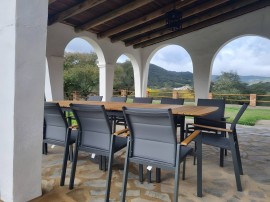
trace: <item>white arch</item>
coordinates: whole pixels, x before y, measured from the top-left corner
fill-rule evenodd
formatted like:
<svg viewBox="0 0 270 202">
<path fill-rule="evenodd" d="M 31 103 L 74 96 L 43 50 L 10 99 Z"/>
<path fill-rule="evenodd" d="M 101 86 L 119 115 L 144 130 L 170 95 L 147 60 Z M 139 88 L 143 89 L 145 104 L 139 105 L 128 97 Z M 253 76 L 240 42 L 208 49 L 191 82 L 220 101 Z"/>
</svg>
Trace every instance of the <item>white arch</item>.
<svg viewBox="0 0 270 202">
<path fill-rule="evenodd" d="M 146 91 L 148 82 L 149 70 L 150 62 L 154 55 L 160 50 L 168 46 L 169 46 L 173 45 L 178 46 L 184 49 L 189 56 L 191 60 L 192 64 L 193 67 L 193 64 L 191 55 L 186 48 L 185 48 L 179 44 L 169 43 L 165 43 L 161 45 L 156 47 L 149 55 L 146 61 L 143 74 L 143 84 L 142 91 L 144 96 L 146 95 Z"/>
<path fill-rule="evenodd" d="M 132 54 L 128 53 L 124 53 L 120 54 L 118 58 L 116 59 L 115 64 L 117 60 L 121 55 L 125 55 L 126 56 L 130 59 L 133 69 L 134 77 L 134 84 L 135 92 L 135 96 L 139 97 L 143 94 L 141 94 L 142 90 L 141 80 L 142 76 L 141 78 L 141 72 L 139 64 L 135 57 Z"/>
</svg>

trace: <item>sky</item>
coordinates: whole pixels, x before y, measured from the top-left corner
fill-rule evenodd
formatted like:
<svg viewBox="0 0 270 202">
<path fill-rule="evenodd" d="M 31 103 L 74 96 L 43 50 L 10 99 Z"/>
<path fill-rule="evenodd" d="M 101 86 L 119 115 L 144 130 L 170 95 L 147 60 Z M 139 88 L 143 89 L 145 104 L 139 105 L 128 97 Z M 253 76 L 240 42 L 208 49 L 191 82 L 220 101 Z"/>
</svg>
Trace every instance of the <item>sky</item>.
<svg viewBox="0 0 270 202">
<path fill-rule="evenodd" d="M 219 75 L 223 72 L 233 71 L 242 76 L 254 75 L 255 76 L 263 76 L 270 77 L 270 40 L 262 37 L 252 36 L 243 36 L 227 43 L 224 47 L 220 49 L 215 58 L 213 63 L 212 74 L 215 75 Z M 193 72 L 192 67 L 192 62 L 190 57 L 188 53 L 185 49 L 180 46 L 174 45 L 170 45 L 161 49 L 155 54 L 150 62 L 161 67 L 168 70 L 180 72 L 188 71 Z M 75 38 L 68 44 L 65 50 L 67 52 L 82 52 L 86 53 L 95 51 L 92 47 L 88 42 L 84 40 L 79 38 Z M 128 58 L 123 55 L 119 57 L 118 62 L 125 62 Z"/>
</svg>

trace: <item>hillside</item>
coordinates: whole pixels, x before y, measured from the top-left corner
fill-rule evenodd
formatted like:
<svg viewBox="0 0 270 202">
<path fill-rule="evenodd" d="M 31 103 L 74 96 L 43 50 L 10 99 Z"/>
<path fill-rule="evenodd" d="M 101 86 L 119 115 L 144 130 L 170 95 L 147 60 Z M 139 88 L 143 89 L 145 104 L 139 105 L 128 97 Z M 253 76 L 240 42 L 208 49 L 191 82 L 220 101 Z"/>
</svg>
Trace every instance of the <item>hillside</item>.
<svg viewBox="0 0 270 202">
<path fill-rule="evenodd" d="M 156 65 L 152 64 L 150 64 L 149 70 L 148 83 L 148 87 L 151 88 L 162 88 L 166 87 L 171 88 L 181 87 L 188 84 L 188 85 L 193 86 L 193 74 L 190 72 L 182 72 L 168 71 Z"/>
<path fill-rule="evenodd" d="M 270 77 L 255 76 L 251 75 L 249 76 L 239 76 L 241 81 L 250 85 L 255 84 L 261 82 L 270 82 Z M 215 82 L 217 80 L 218 76 L 219 75 L 212 75 L 212 81 Z"/>
</svg>

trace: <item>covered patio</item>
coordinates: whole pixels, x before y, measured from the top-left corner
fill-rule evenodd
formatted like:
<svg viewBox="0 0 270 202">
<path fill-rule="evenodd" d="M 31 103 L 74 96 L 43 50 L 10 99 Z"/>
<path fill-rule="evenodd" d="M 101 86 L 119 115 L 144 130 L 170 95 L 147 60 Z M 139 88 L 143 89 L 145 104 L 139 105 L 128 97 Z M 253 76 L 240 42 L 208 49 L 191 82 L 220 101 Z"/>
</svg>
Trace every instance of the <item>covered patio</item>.
<svg viewBox="0 0 270 202">
<path fill-rule="evenodd" d="M 203 147 L 203 198 L 196 197 L 196 166 L 193 165 L 193 157 L 188 158 L 187 163 L 186 180 L 180 182 L 179 201 L 207 201 L 211 202 L 220 201 L 228 201 L 232 202 L 243 201 L 268 201 L 270 197 L 270 173 L 269 169 L 264 169 L 270 166 L 269 148 L 270 138 L 270 126 L 265 124 L 253 126 L 238 126 L 240 146 L 243 164 L 244 174 L 241 178 L 243 186 L 243 192 L 238 192 L 235 187 L 233 169 L 230 153 L 225 159 L 225 165 L 221 169 L 218 164 L 219 158 L 217 154 L 219 152 L 217 148 L 206 146 Z M 49 154 L 43 156 L 42 171 L 42 184 L 43 196 L 31 201 L 35 202 L 60 201 L 74 202 L 83 201 L 99 202 L 104 201 L 106 178 L 107 172 L 100 171 L 98 168 L 98 163 L 93 161 L 88 153 L 80 153 L 78 170 L 76 175 L 75 188 L 69 191 L 68 186 L 62 187 L 59 186 L 60 177 L 63 153 L 63 148 L 57 146 L 53 148 L 49 148 Z M 173 177 L 173 172 L 162 171 L 162 179 L 161 183 L 155 183 L 155 171 L 152 175 L 152 183 L 149 184 L 145 178 L 143 185 L 139 182 L 138 167 L 133 165 L 130 171 L 130 175 L 128 183 L 127 201 L 135 202 L 166 201 L 172 201 L 174 184 Z M 123 167 L 125 155 L 125 150 L 116 153 L 116 161 L 113 170 L 113 176 L 111 192 L 111 201 L 120 201 Z M 69 179 L 69 174 L 66 179 L 66 184 L 68 185 Z"/>
<path fill-rule="evenodd" d="M 64 50 L 69 41 L 76 37 L 84 38 L 93 46 L 98 57 L 98 65 L 100 69 L 100 94 L 106 102 L 111 99 L 113 88 L 114 68 L 118 57 L 123 54 L 129 57 L 133 65 L 135 82 L 135 96 L 142 97 L 146 95 L 148 71 L 150 61 L 155 52 L 166 45 L 171 44 L 179 45 L 186 49 L 192 58 L 194 79 L 195 98 L 207 98 L 209 90 L 212 61 L 219 49 L 234 38 L 245 35 L 258 35 L 263 37 L 270 38 L 270 1 L 264 0 L 233 1 L 229 0 L 205 1 L 187 1 L 147 0 L 143 1 L 117 0 L 111 1 L 99 0 L 56 0 L 42 1 L 20 0 L 1 1 L 0 38 L 0 52 L 3 57 L 0 62 L 1 69 L 0 90 L 1 96 L 0 107 L 1 111 L 0 122 L 1 133 L 0 152 L 1 171 L 0 176 L 0 198 L 4 201 L 28 201 L 42 195 L 41 186 L 46 194 L 44 200 L 52 194 L 57 200 L 65 200 L 70 194 L 74 201 L 82 201 L 89 200 L 88 195 L 81 199 L 75 197 L 89 193 L 89 188 L 79 188 L 74 190 L 74 195 L 67 193 L 60 196 L 56 191 L 69 192 L 66 188 L 58 188 L 57 167 L 59 163 L 61 150 L 56 149 L 54 154 L 43 158 L 41 153 L 42 141 L 44 93 L 53 100 L 63 100 L 63 60 Z M 243 161 L 245 175 L 243 179 L 244 192 L 238 192 L 228 183 L 215 179 L 208 187 L 204 186 L 204 197 L 208 197 L 214 201 L 219 197 L 233 195 L 227 199 L 232 201 L 257 199 L 263 201 L 270 197 L 269 192 L 269 172 L 263 169 L 269 167 L 269 153 L 268 148 L 269 130 L 261 130 L 261 135 L 254 129 L 247 129 L 243 128 L 240 143 L 244 158 L 253 156 Z M 176 30 L 166 26 L 166 14 L 174 8 L 180 12 L 180 27 Z M 133 201 L 151 200 L 155 194 L 148 191 L 162 192 L 162 187 L 158 187 L 145 191 L 136 192 Z M 219 176 L 223 173 L 207 174 L 207 166 L 219 166 L 207 158 L 208 153 L 204 152 L 204 181 L 209 180 L 208 176 Z M 186 191 L 180 181 L 180 197 L 193 201 L 200 200 L 195 197 L 190 190 Z M 115 182 L 114 190 L 118 189 L 119 172 L 115 177 Z M 163 188 L 164 193 L 170 194 L 170 182 L 167 187 Z M 255 160 L 260 169 L 251 169 Z M 223 187 L 223 190 L 212 191 L 211 187 Z M 82 187 L 87 183 L 80 180 L 76 183 Z M 223 169 L 217 168 L 218 172 L 226 172 L 230 167 Z M 114 192 L 113 198 L 117 201 L 118 191 Z M 262 152 L 259 158 L 254 154 L 258 151 Z M 182 184 L 195 182 L 192 178 Z M 87 157 L 81 161 L 83 166 L 86 162 Z M 260 176 L 255 172 L 261 169 Z M 120 163 L 122 154 L 118 154 Z M 193 169 L 189 161 L 189 169 Z M 226 174 L 226 179 L 232 177 Z M 48 68 L 46 76 L 46 65 Z M 47 79 L 45 83 L 45 74 Z M 53 191 L 48 193 L 54 187 Z"/>
</svg>

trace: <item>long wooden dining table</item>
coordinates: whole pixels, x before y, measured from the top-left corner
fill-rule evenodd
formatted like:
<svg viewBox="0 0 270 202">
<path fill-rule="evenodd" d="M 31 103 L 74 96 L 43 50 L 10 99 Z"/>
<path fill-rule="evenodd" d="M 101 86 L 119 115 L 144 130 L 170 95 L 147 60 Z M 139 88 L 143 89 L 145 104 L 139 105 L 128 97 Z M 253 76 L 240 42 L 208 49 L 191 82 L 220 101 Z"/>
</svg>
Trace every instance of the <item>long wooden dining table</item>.
<svg viewBox="0 0 270 202">
<path fill-rule="evenodd" d="M 160 104 L 156 104 L 134 103 L 130 103 L 114 102 L 110 102 L 88 101 L 78 101 L 63 100 L 59 101 L 55 101 L 53 102 L 58 102 L 61 107 L 63 107 L 68 108 L 71 103 L 76 104 L 97 105 L 104 105 L 105 109 L 109 111 L 115 111 L 117 112 L 122 111 L 123 106 L 129 107 L 150 109 L 148 108 L 157 109 L 171 109 L 173 114 L 176 115 L 180 115 L 184 117 L 187 116 L 191 116 L 195 117 L 202 116 L 209 114 L 217 110 L 218 108 L 219 107 L 204 106 L 182 105 Z M 182 119 L 180 134 L 180 140 L 184 140 L 184 132 L 185 118 Z"/>
</svg>

